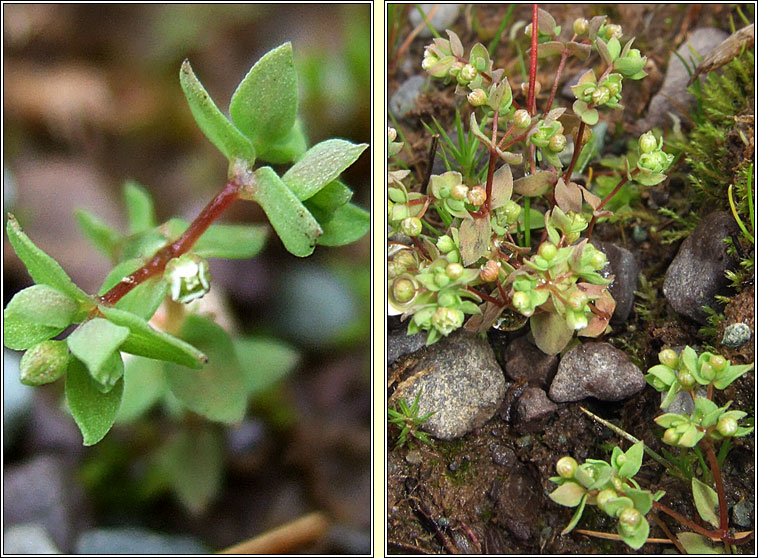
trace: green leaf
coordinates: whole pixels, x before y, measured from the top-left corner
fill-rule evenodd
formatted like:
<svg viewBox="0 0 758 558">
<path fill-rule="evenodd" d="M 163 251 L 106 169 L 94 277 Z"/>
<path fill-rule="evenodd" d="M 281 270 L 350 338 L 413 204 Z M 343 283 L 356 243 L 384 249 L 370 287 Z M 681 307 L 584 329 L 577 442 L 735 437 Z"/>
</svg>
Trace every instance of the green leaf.
<svg viewBox="0 0 758 558">
<path fill-rule="evenodd" d="M 24 264 L 35 283 L 48 285 L 66 294 L 80 302 L 90 302 L 89 296 L 75 284 L 57 262 L 43 251 L 37 247 L 21 229 L 16 219 L 12 214 L 8 214 L 8 219 L 6 229 L 12 247 Z"/>
<path fill-rule="evenodd" d="M 736 379 L 752 369 L 753 369 L 754 364 L 747 364 L 745 365 L 729 365 L 728 369 L 718 374 L 716 378 L 714 379 L 713 384 L 716 389 L 723 390 Z"/>
<path fill-rule="evenodd" d="M 631 499 L 634 504 L 634 508 L 638 510 L 641 514 L 646 515 L 652 507 L 653 495 L 648 491 L 629 487 L 626 484 L 623 489 L 625 495 Z"/>
<path fill-rule="evenodd" d="M 719 505 L 717 492 L 696 478 L 692 476 L 691 488 L 695 505 L 699 515 L 705 521 L 711 524 L 713 527 L 718 528 L 720 524 L 720 518 L 716 511 Z"/>
<path fill-rule="evenodd" d="M 242 159 L 247 161 L 250 166 L 254 163 L 256 151 L 250 140 L 246 137 L 224 116 L 195 75 L 188 60 L 184 59 L 180 72 L 180 81 L 194 118 L 203 133 L 225 156 L 230 161 L 237 159 Z"/>
<path fill-rule="evenodd" d="M 4 313 L 5 319 L 11 318 L 23 322 L 55 328 L 60 328 L 61 331 L 70 324 L 79 313 L 79 304 L 71 297 L 47 285 L 33 285 L 21 291 L 17 292 L 8 304 Z"/>
<path fill-rule="evenodd" d="M 642 518 L 641 522 L 637 526 L 632 534 L 623 533 L 619 525 L 618 531 L 625 543 L 632 548 L 636 550 L 640 548 L 646 542 L 649 535 L 649 524 L 645 518 Z"/>
<path fill-rule="evenodd" d="M 120 407 L 116 419 L 120 423 L 128 423 L 138 418 L 148 410 L 167 391 L 167 384 L 164 371 L 164 362 L 137 356 L 130 356 L 125 359 L 124 374 L 124 389 Z"/>
<path fill-rule="evenodd" d="M 171 335 L 154 329 L 142 318 L 134 314 L 117 308 L 100 305 L 99 310 L 111 323 L 128 328 L 128 336 L 120 347 L 121 351 L 128 353 L 166 361 L 197 369 L 201 368 L 207 362 L 207 358 L 202 352 L 191 345 Z"/>
<path fill-rule="evenodd" d="M 123 192 L 125 204 L 127 209 L 129 228 L 129 234 L 135 234 L 142 233 L 152 229 L 157 225 L 156 220 L 153 199 L 145 188 L 134 180 L 129 180 L 125 183 Z"/>
<path fill-rule="evenodd" d="M 76 210 L 74 213 L 77 224 L 85 237 L 91 244 L 111 261 L 115 260 L 119 246 L 123 239 L 120 233 L 98 217 L 86 210 Z"/>
<path fill-rule="evenodd" d="M 198 514 L 204 511 L 220 490 L 223 470 L 223 444 L 217 432 L 206 426 L 202 426 L 198 428 L 182 430 L 161 449 L 157 457 L 157 463 L 181 503 L 193 514 Z"/>
<path fill-rule="evenodd" d="M 496 171 L 493 176 L 492 193 L 489 205 L 490 209 L 494 210 L 506 204 L 511 198 L 513 191 L 513 182 L 512 173 L 509 165 L 505 164 Z"/>
<path fill-rule="evenodd" d="M 724 550 L 723 546 L 715 546 L 713 541 L 702 535 L 690 532 L 681 532 L 676 535 L 678 539 L 688 554 L 698 555 L 703 554 L 723 554 Z"/>
<path fill-rule="evenodd" d="M 273 164 L 282 164 L 289 163 L 298 159 L 307 151 L 307 141 L 301 120 L 298 118 L 292 128 L 285 137 L 279 140 L 274 144 L 263 147 L 261 152 L 258 153 L 258 159 Z"/>
<path fill-rule="evenodd" d="M 192 252 L 204 258 L 247 259 L 251 258 L 258 254 L 264 246 L 268 233 L 268 227 L 264 225 L 226 224 L 214 224 L 209 227 L 197 241 L 193 247 Z M 177 238 L 186 231 L 189 226 L 189 222 L 175 218 L 168 221 L 164 226 L 172 238 Z"/>
<path fill-rule="evenodd" d="M 341 206 L 335 211 L 333 216 L 327 223 L 323 225 L 323 235 L 317 238 L 317 244 L 324 246 L 342 246 L 353 242 L 363 237 L 370 229 L 370 215 L 368 212 L 354 204 L 350 203 Z"/>
<path fill-rule="evenodd" d="M 234 92 L 230 104 L 231 119 L 240 131 L 251 140 L 258 151 L 264 151 L 266 147 L 273 144 L 290 132 L 295 122 L 298 103 L 297 78 L 295 70 L 291 43 L 287 42 L 265 54 L 251 69 Z"/>
<path fill-rule="evenodd" d="M 123 380 L 119 380 L 108 393 L 101 393 L 98 385 L 87 372 L 83 363 L 76 359 L 71 359 L 66 376 L 65 391 L 69 409 L 83 436 L 84 446 L 91 446 L 101 440 L 113 425 L 123 392 Z"/>
<path fill-rule="evenodd" d="M 254 193 L 242 193 L 261 205 L 272 225 L 288 251 L 296 256 L 303 257 L 310 255 L 313 251 L 317 238 L 323 234 L 323 230 L 313 216 L 281 179 L 270 167 L 261 167 L 255 171 L 256 184 Z"/>
<path fill-rule="evenodd" d="M 560 353 L 566 346 L 573 336 L 573 331 L 567 326 L 564 318 L 559 315 L 556 311 L 551 312 L 537 313 L 530 318 L 530 327 L 535 339 L 535 343 L 545 354 L 554 355 Z"/>
<path fill-rule="evenodd" d="M 513 183 L 513 192 L 522 195 L 529 197 L 536 197 L 544 194 L 550 190 L 556 181 L 556 176 L 554 172 L 548 171 L 538 171 L 531 175 L 517 179 Z"/>
<path fill-rule="evenodd" d="M 234 347 L 239 361 L 247 391 L 249 396 L 255 396 L 264 392 L 292 371 L 300 360 L 300 355 L 293 347 L 277 339 L 268 337 L 248 337 L 234 340 Z"/>
<path fill-rule="evenodd" d="M 123 371 L 123 367 L 119 368 L 112 357 L 129 335 L 129 329 L 120 326 L 102 318 L 93 318 L 79 326 L 67 339 L 68 348 L 75 357 L 85 364 L 91 376 L 107 390 L 113 387 Z"/>
<path fill-rule="evenodd" d="M 311 197 L 328 184 L 336 179 L 342 172 L 356 161 L 363 151 L 367 148 L 369 144 L 354 144 L 348 141 L 340 139 L 332 139 L 321 142 L 309 149 L 298 162 L 293 165 L 282 177 L 283 182 L 293 191 L 299 200 L 305 200 Z"/>
<path fill-rule="evenodd" d="M 59 379 L 66 371 L 70 356 L 65 341 L 46 340 L 32 347 L 23 354 L 19 366 L 21 384 L 36 386 L 53 382 Z"/>
<path fill-rule="evenodd" d="M 577 507 L 587 495 L 586 489 L 577 483 L 573 482 L 566 482 L 549 494 L 550 499 L 559 504 L 568 507 Z"/>
<path fill-rule="evenodd" d="M 466 219 L 462 222 L 459 230 L 460 250 L 463 265 L 468 266 L 476 261 L 485 254 L 490 242 L 491 230 L 491 226 L 489 217 L 484 218 Z"/>
<path fill-rule="evenodd" d="M 323 227 L 328 221 L 332 219 L 336 210 L 340 207 L 347 203 L 352 199 L 353 193 L 348 187 L 337 180 L 328 184 L 313 196 L 304 202 L 305 207 L 309 210 Z M 400 191 L 397 188 L 392 190 Z"/>
<path fill-rule="evenodd" d="M 197 315 L 189 315 L 182 326 L 179 336 L 185 341 L 200 348 L 208 354 L 208 364 L 201 370 L 195 371 L 169 364 L 165 367 L 168 384 L 171 391 L 185 406 L 211 420 L 228 423 L 238 422 L 244 415 L 247 401 L 246 391 L 243 377 L 233 344 L 229 336 L 221 327 L 209 320 Z"/>
<path fill-rule="evenodd" d="M 582 498 L 577 508 L 570 521 L 566 526 L 561 532 L 561 535 L 565 535 L 572 531 L 578 523 L 581 518 L 587 499 L 587 493 Z"/>
<path fill-rule="evenodd" d="M 624 478 L 630 478 L 637 474 L 641 466 L 642 460 L 644 453 L 644 442 L 638 442 L 630 447 L 625 453 L 626 460 L 619 469 L 619 475 Z"/>
</svg>

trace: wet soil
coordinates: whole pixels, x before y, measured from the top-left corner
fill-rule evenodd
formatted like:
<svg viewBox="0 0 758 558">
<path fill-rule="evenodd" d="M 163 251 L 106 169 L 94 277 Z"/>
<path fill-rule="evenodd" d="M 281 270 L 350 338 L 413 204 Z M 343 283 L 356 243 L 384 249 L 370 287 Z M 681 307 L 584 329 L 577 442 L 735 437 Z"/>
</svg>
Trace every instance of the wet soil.
<svg viewBox="0 0 758 558">
<path fill-rule="evenodd" d="M 587 458 L 608 459 L 615 444 L 625 449 L 629 444 L 582 412 L 582 406 L 638 438 L 659 454 L 672 449 L 660 441 L 662 430 L 652 421 L 660 412 L 661 395 L 649 386 L 626 402 L 608 403 L 591 400 L 560 405 L 558 411 L 541 423 L 524 430 L 504 420 L 514 399 L 507 396 L 503 408 L 484 426 L 458 440 L 394 448 L 397 432 L 389 428 L 387 466 L 387 550 L 393 554 L 656 554 L 676 551 L 672 544 L 646 544 L 637 552 L 621 542 L 588 536 L 577 529 L 615 533 L 616 523 L 592 506 L 588 506 L 579 525 L 569 536 L 560 535 L 574 511 L 551 502 L 547 495 L 556 487 L 548 478 L 555 475 L 555 463 L 562 455 L 572 455 L 580 462 Z M 725 307 L 726 319 L 712 337 L 700 332 L 700 326 L 675 314 L 666 303 L 661 290 L 665 271 L 677 252 L 680 242 L 666 243 L 664 232 L 676 225 L 657 214 L 656 206 L 690 207 L 686 170 L 680 167 L 671 180 L 643 192 L 633 218 L 596 227 L 596 237 L 631 249 L 642 269 L 647 285 L 638 285 L 635 308 L 628 321 L 604 339 L 625 351 L 643 371 L 657 363 L 657 353 L 665 346 L 691 345 L 700 348 L 711 345 L 737 364 L 754 361 L 753 340 L 736 351 L 722 350 L 718 344 L 726 324 L 742 320 L 754 327 L 754 291 L 751 283 Z M 647 79 L 624 88 L 625 111 L 606 112 L 602 118 L 608 118 L 612 146 L 622 147 L 635 131 L 633 126 L 660 85 L 670 55 L 694 28 L 711 25 L 728 30 L 728 8 L 723 5 L 641 5 L 585 6 L 552 4 L 547 8 L 559 24 L 568 25 L 575 17 L 605 14 L 623 25 L 625 36 L 638 36 L 636 44 L 649 58 Z M 411 152 L 403 160 L 419 179 L 427 174 L 430 136 L 420 122 L 430 122 L 433 116 L 448 130 L 455 114 L 453 89 L 434 80 L 420 99 L 416 110 L 399 123 Z M 734 440 L 723 467 L 726 497 L 733 527 L 733 506 L 740 501 L 754 502 L 755 447 L 753 435 Z M 697 518 L 688 484 L 677 479 L 648 457 L 636 478 L 645 489 L 666 491 L 663 503 L 686 517 Z M 453 27 L 465 46 L 480 41 L 487 45 L 501 23 L 508 5 L 480 5 L 464 9 Z M 406 58 L 420 61 L 429 39 L 416 39 L 394 59 L 390 56 L 389 95 L 411 74 L 421 70 Z M 751 371 L 714 398 L 720 406 L 731 400 L 734 406 L 754 416 L 755 376 Z M 495 56 L 496 67 L 505 67 L 513 85 L 521 82 L 514 49 L 501 40 Z M 488 337 L 500 361 L 507 340 L 523 333 L 490 333 Z M 546 63 L 537 77 L 544 85 L 538 104 L 548 95 L 555 68 Z M 530 5 L 516 5 L 511 21 L 530 20 Z M 415 357 L 411 354 L 392 365 L 388 377 L 396 377 Z M 650 513 L 651 537 L 668 538 Z M 642 225 L 648 234 L 641 242 L 632 241 L 633 226 Z M 659 517 L 674 535 L 684 529 L 666 516 Z M 399 32 L 400 44 L 412 29 L 407 22 Z M 754 542 L 738 547 L 738 552 L 751 554 Z M 564 76 L 574 76 L 579 67 L 568 67 Z M 517 84 L 513 94 L 520 101 Z"/>
</svg>

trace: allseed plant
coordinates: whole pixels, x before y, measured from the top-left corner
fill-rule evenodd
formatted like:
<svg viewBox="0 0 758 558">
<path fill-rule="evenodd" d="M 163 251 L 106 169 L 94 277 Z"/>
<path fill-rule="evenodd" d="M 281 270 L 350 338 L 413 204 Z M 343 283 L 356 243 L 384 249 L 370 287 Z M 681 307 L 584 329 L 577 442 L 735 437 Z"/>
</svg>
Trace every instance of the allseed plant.
<svg viewBox="0 0 758 558">
<path fill-rule="evenodd" d="M 514 91 L 513 77 L 498 69 L 487 48 L 477 42 L 467 52 L 457 34 L 447 30 L 448 39 L 436 38 L 426 47 L 421 66 L 430 76 L 453 86 L 461 107 L 456 107 L 457 146 L 436 122 L 436 133 L 440 135 L 446 171 L 415 182 L 409 170 L 390 165 L 388 176 L 388 312 L 408 320 L 408 334 L 425 331 L 429 345 L 462 326 L 479 333 L 496 324 L 515 323 L 518 328 L 528 319 L 535 342 L 544 353 L 558 354 L 575 336 L 596 337 L 605 333 L 616 305 L 607 288 L 613 279 L 606 271 L 607 257 L 590 242 L 595 223 L 612 215 L 605 205 L 630 181 L 645 186 L 661 183 L 674 158 L 663 150 L 662 140 L 649 131 L 638 139 L 639 156 L 633 169 L 627 158 L 616 186 L 602 199 L 593 192 L 593 184 L 574 172 L 581 154 L 592 145 L 592 127 L 599 123 L 601 110 L 623 110 L 623 87 L 627 82 L 644 78 L 646 57 L 633 47 L 634 38 L 624 38 L 622 27 L 603 16 L 576 20 L 566 35 L 548 12 L 535 6 L 527 35 L 531 38 L 529 80 Z M 553 107 L 567 58 L 586 60 L 595 52 L 601 63 L 598 68 L 588 68 L 572 89 L 575 99 L 571 107 Z M 548 57 L 560 57 L 548 98 L 537 107 L 537 60 Z M 404 148 L 396 129 L 388 128 L 388 153 L 391 160 Z M 477 149 L 481 149 L 487 165 L 476 171 Z M 467 113 L 468 130 L 464 139 L 461 113 Z"/>
<path fill-rule="evenodd" d="M 79 212 L 76 219 L 86 237 L 116 264 L 96 294 L 87 293 L 77 286 L 57 262 L 33 243 L 13 215 L 8 215 L 6 231 L 12 246 L 36 284 L 15 294 L 4 310 L 4 343 L 8 348 L 25 351 L 20 364 L 21 382 L 38 386 L 65 378 L 66 402 L 87 446 L 99 442 L 112 427 L 125 393 L 125 354 L 143 357 L 151 390 L 142 401 L 131 400 L 129 413 L 142 412 L 167 391 L 184 407 L 214 421 L 233 423 L 242 419 L 253 384 L 244 378 L 238 350 L 226 332 L 209 318 L 185 310 L 185 305 L 205 295 L 212 285 L 207 258 L 251 258 L 265 246 L 268 226 L 214 223 L 237 199 L 258 202 L 287 251 L 300 258 L 311 255 L 316 246 L 341 246 L 362 238 L 370 228 L 369 213 L 350 201 L 353 193 L 338 177 L 368 146 L 332 138 L 309 147 L 298 113 L 297 77 L 291 43 L 285 43 L 264 55 L 242 80 L 230 100 L 229 117 L 223 114 L 194 73 L 188 61 L 183 62 L 178 78 L 199 129 L 230 162 L 224 186 L 191 223 L 176 218 L 158 225 L 152 200 L 145 187 L 129 182 L 124 191 L 130 229 L 124 235 L 88 212 Z M 169 331 L 162 331 L 152 319 L 165 299 L 167 306 L 163 320 Z M 247 349 L 267 348 L 253 342 Z M 288 169 L 281 174 L 270 165 Z M 210 348 L 203 352 L 196 345 Z"/>
<path fill-rule="evenodd" d="M 724 390 L 735 380 L 752 369 L 754 365 L 734 365 L 722 356 L 708 352 L 698 353 L 687 345 L 679 354 L 670 348 L 662 350 L 658 356 L 660 363 L 650 368 L 646 377 L 648 384 L 664 395 L 660 407 L 667 410 L 677 397 L 685 397 L 691 404 L 691 411 L 667 412 L 655 418 L 655 422 L 665 430 L 660 439 L 667 445 L 679 448 L 690 456 L 678 459 L 693 462 L 699 459 L 701 475 L 689 474 L 693 501 L 701 522 L 695 522 L 679 514 L 661 502 L 665 492 L 645 490 L 632 478 L 641 468 L 643 453 L 647 451 L 672 471 L 675 465 L 645 448 L 643 442 L 638 442 L 625 452 L 615 446 L 610 461 L 588 459 L 580 466 L 572 456 L 561 457 L 555 465 L 559 476 L 549 479 L 559 485 L 550 495 L 551 499 L 561 505 L 577 509 L 562 534 L 567 534 L 577 526 L 586 505 L 595 505 L 606 514 L 618 520 L 618 535 L 630 547 L 638 549 L 647 541 L 650 526 L 645 516 L 653 509 L 671 516 L 689 530 L 678 533 L 674 541 L 680 549 L 693 554 L 714 553 L 713 540 L 727 546 L 719 552 L 731 552 L 734 546 L 749 541 L 753 533 L 736 533 L 729 527 L 726 499 L 720 465 L 725 457 L 730 439 L 750 434 L 754 427 L 739 424 L 748 414 L 738 410 L 729 410 L 731 401 L 720 407 L 713 401 L 714 390 Z M 687 467 L 684 471 L 697 471 L 698 467 Z M 716 444 L 721 446 L 717 454 Z"/>
</svg>

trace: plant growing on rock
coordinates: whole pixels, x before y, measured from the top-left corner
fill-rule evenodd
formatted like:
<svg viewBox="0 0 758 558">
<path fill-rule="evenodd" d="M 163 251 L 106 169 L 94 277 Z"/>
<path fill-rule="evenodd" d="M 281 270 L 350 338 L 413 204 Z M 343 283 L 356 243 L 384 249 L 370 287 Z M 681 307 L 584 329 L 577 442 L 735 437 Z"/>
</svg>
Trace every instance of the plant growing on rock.
<svg viewBox="0 0 758 558">
<path fill-rule="evenodd" d="M 670 470 L 674 470 L 674 465 L 637 442 L 626 453 L 614 447 L 610 463 L 601 460 L 589 459 L 581 466 L 570 456 L 561 457 L 555 465 L 559 476 L 549 479 L 559 485 L 550 495 L 551 499 L 561 505 L 578 508 L 562 534 L 567 534 L 577 525 L 586 504 L 596 505 L 608 515 L 618 519 L 618 536 L 631 547 L 638 550 L 646 541 L 649 533 L 649 525 L 645 517 L 653 509 L 673 517 L 691 531 L 669 536 L 683 553 L 714 553 L 711 541 L 719 541 L 730 547 L 747 542 L 753 534 L 736 534 L 729 528 L 726 499 L 720 464 L 724 460 L 730 439 L 747 435 L 753 431 L 753 427 L 738 424 L 748 413 L 729 409 L 731 402 L 719 407 L 713 400 L 714 390 L 724 390 L 735 380 L 752 369 L 754 365 L 734 365 L 722 356 L 708 352 L 699 355 L 688 345 L 678 355 L 673 349 L 665 349 L 659 353 L 659 364 L 649 368 L 646 381 L 659 392 L 666 392 L 660 407 L 666 410 L 681 391 L 691 403 L 692 411 L 668 412 L 655 418 L 655 422 L 665 429 L 661 440 L 666 444 L 689 450 L 689 455 L 677 461 L 700 462 L 701 479 L 691 473 L 699 468 L 692 466 L 684 468 L 689 474 L 694 504 L 700 517 L 710 528 L 689 520 L 660 502 L 664 495 L 663 491 L 653 493 L 642 489 L 632 477 L 639 471 L 644 450 Z M 717 456 L 715 444 L 722 444 Z"/>
<path fill-rule="evenodd" d="M 236 199 L 258 202 L 286 249 L 299 258 L 312 254 L 316 245 L 337 246 L 354 242 L 369 230 L 369 214 L 351 202 L 352 191 L 337 178 L 368 146 L 332 138 L 309 148 L 298 115 L 297 81 L 291 44 L 287 42 L 264 55 L 245 76 L 230 99 L 229 118 L 220 111 L 185 60 L 180 71 L 180 82 L 192 113 L 202 131 L 230 162 L 224 187 L 191 223 L 176 218 L 157 225 L 151 198 L 142 187 L 131 183 L 124 188 L 130 228 L 124 235 L 87 212 L 80 212 L 76 218 L 86 237 L 116 263 L 97 294 L 88 294 L 76 285 L 54 259 L 35 246 L 12 215 L 8 215 L 7 237 L 36 284 L 16 294 L 4 310 L 4 342 L 8 348 L 26 351 L 21 361 L 21 381 L 33 386 L 53 382 L 65 376 L 66 401 L 87 446 L 102 440 L 113 424 L 125 393 L 131 391 L 129 370 L 122 353 L 145 357 L 151 389 L 143 401 L 130 400 L 142 412 L 168 391 L 185 407 L 214 421 L 229 423 L 242 419 L 253 384 L 245 379 L 239 360 L 255 349 L 249 342 L 243 352 L 215 322 L 185 310 L 185 304 L 205 295 L 212 286 L 206 258 L 251 258 L 262 249 L 268 232 L 264 226 L 213 224 Z M 168 296 L 166 311 L 160 315 L 166 332 L 157 328 L 156 312 Z M 290 167 L 281 175 L 269 165 L 254 166 L 257 161 Z"/>
<path fill-rule="evenodd" d="M 662 140 L 649 132 L 639 137 L 639 156 L 633 169 L 628 160 L 616 185 L 603 199 L 593 193 L 591 183 L 580 184 L 574 173 L 581 154 L 588 156 L 593 127 L 599 122 L 600 110 L 620 110 L 624 83 L 643 78 L 646 59 L 633 45 L 634 38 L 623 40 L 623 29 L 602 16 L 574 21 L 570 39 L 561 38 L 561 29 L 549 13 L 536 7 L 527 33 L 531 38 L 529 82 L 522 85 L 523 96 L 519 102 L 510 81 L 482 44 L 475 44 L 467 53 L 455 32 L 448 31 L 448 39 L 437 38 L 426 48 L 421 67 L 433 77 L 455 85 L 455 92 L 470 110 L 468 137 L 476 138 L 487 160 L 486 170 L 475 172 L 476 152 L 458 130 L 458 147 L 444 135 L 446 173 L 428 175 L 421 184 L 414 184 L 407 170 L 391 170 L 388 177 L 388 207 L 389 239 L 388 284 L 389 312 L 409 319 L 408 334 L 426 330 L 428 345 L 465 324 L 468 330 L 484 331 L 500 319 L 521 326 L 527 318 L 538 348 L 553 355 L 564 349 L 574 335 L 594 337 L 604 334 L 616 304 L 606 288 L 613 278 L 603 272 L 608 259 L 589 242 L 597 221 L 611 216 L 605 205 L 631 180 L 645 186 L 661 183 L 674 157 L 663 151 Z M 595 51 L 603 62 L 599 69 L 588 68 L 572 90 L 576 98 L 570 110 L 552 107 L 567 58 L 586 60 Z M 537 60 L 552 56 L 561 57 L 549 97 L 541 108 L 537 108 Z M 395 130 L 389 129 L 389 157 L 402 150 Z M 542 231 L 537 243 L 531 238 L 534 231 Z M 573 136 L 573 155 L 569 149 L 567 137 Z"/>
</svg>

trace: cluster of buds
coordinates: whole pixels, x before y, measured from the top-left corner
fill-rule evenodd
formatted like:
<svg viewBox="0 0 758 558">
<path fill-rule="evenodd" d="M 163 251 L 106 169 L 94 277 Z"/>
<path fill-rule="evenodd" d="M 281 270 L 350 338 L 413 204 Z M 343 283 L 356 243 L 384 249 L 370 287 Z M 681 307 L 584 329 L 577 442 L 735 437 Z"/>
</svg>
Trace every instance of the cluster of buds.
<svg viewBox="0 0 758 558">
<path fill-rule="evenodd" d="M 491 223 L 493 230 L 499 236 L 503 236 L 510 230 L 515 227 L 522 212 L 522 208 L 515 200 L 510 200 L 503 205 L 496 208 L 493 212 Z"/>
<path fill-rule="evenodd" d="M 745 412 L 736 410 L 732 411 L 727 410 L 731 402 L 722 407 L 718 407 L 714 402 L 704 397 L 694 397 L 694 411 L 689 415 L 673 413 L 666 413 L 654 419 L 657 424 L 665 429 L 662 439 L 664 443 L 681 447 L 693 447 L 706 436 L 716 440 L 747 435 L 753 431 L 753 427 L 740 427 L 738 421 L 746 416 Z"/>
<path fill-rule="evenodd" d="M 617 446 L 613 450 L 610 463 L 600 460 L 588 459 L 580 466 L 573 457 L 567 456 L 560 458 L 556 464 L 557 477 L 551 477 L 551 481 L 559 485 L 550 495 L 551 499 L 560 505 L 577 508 L 576 514 L 564 533 L 569 532 L 578 521 L 586 504 L 595 505 L 607 515 L 618 520 L 617 530 L 622 539 L 631 547 L 637 549 L 645 542 L 649 533 L 649 524 L 644 516 L 652 509 L 653 501 L 659 500 L 664 494 L 661 490 L 654 495 L 649 491 L 640 489 L 632 477 L 640 470 L 644 449 L 643 442 L 639 442 L 624 452 Z"/>
<path fill-rule="evenodd" d="M 486 200 L 486 189 L 481 186 L 470 187 L 463 183 L 463 179 L 461 173 L 454 171 L 449 171 L 439 175 L 432 175 L 429 183 L 428 194 L 434 199 L 436 204 L 454 217 L 469 218 L 471 211 L 476 211 Z"/>
<path fill-rule="evenodd" d="M 663 349 L 658 356 L 660 363 L 650 368 L 646 377 L 646 381 L 659 392 L 668 392 L 661 404 L 662 409 L 668 407 L 680 391 L 692 392 L 698 386 L 706 387 L 710 385 L 717 389 L 722 390 L 743 374 L 752 369 L 754 365 L 732 365 L 730 361 L 719 355 L 705 352 L 698 356 L 695 350 L 687 346 L 678 355 L 673 349 Z"/>
<path fill-rule="evenodd" d="M 408 236 L 417 236 L 421 233 L 422 225 L 419 216 L 423 210 L 424 205 L 421 201 L 426 196 L 416 192 L 409 192 L 403 181 L 410 171 L 401 170 L 389 172 L 388 189 L 388 222 L 392 234 L 400 232 Z"/>
<path fill-rule="evenodd" d="M 663 152 L 663 138 L 662 136 L 657 140 L 651 131 L 644 133 L 639 139 L 640 156 L 637 162 L 637 168 L 639 172 L 634 179 L 641 184 L 651 186 L 662 182 L 666 177 L 664 173 L 670 166 L 674 159 L 674 155 Z"/>
</svg>

